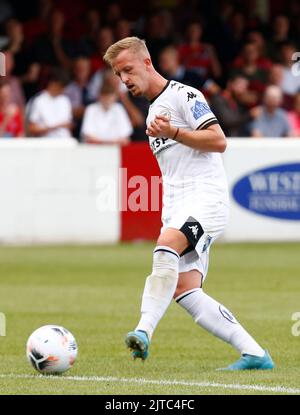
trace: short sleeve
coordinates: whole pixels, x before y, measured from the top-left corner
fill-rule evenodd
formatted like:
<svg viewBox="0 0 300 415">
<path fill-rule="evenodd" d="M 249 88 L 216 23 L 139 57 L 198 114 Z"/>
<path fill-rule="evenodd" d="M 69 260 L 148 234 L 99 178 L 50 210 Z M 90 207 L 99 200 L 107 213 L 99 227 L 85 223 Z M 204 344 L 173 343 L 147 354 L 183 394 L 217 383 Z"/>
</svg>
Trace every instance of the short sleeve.
<svg viewBox="0 0 300 415">
<path fill-rule="evenodd" d="M 181 89 L 180 94 L 180 109 L 183 117 L 187 124 L 194 130 L 201 129 L 205 129 L 214 124 L 218 124 L 218 120 L 210 108 L 205 98 L 201 92 L 194 88 L 188 86 Z"/>
</svg>

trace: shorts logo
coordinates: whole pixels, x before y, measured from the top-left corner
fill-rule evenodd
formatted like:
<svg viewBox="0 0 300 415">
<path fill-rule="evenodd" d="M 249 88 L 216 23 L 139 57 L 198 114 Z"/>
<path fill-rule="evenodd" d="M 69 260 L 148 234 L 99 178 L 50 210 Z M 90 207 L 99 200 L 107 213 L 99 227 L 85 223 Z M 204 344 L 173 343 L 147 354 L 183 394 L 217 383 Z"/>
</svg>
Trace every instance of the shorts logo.
<svg viewBox="0 0 300 415">
<path fill-rule="evenodd" d="M 192 112 L 194 118 L 197 120 L 202 116 L 203 116 L 206 114 L 211 113 L 211 111 L 208 105 L 208 104 L 196 100 L 195 105 L 190 108 Z"/>
<path fill-rule="evenodd" d="M 193 225 L 195 226 L 188 226 L 191 230 L 195 238 L 196 240 L 197 238 L 198 232 L 199 230 L 198 225 Z"/>
<path fill-rule="evenodd" d="M 204 233 L 203 229 L 201 225 L 196 219 L 191 216 L 189 216 L 187 220 L 180 229 L 181 232 L 185 235 L 189 242 L 191 246 L 191 247 L 195 248 L 195 247 Z"/>
<path fill-rule="evenodd" d="M 219 308 L 219 310 L 223 317 L 229 321 L 234 324 L 238 324 L 237 320 L 235 318 L 228 309 L 227 309 L 222 305 L 220 305 Z"/>
</svg>

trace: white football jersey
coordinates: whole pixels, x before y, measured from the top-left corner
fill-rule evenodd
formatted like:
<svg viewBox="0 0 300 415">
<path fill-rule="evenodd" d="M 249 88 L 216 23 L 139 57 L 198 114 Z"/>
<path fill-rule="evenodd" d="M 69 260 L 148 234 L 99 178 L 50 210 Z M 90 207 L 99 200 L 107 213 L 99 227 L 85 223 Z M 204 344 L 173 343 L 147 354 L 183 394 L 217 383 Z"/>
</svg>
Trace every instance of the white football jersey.
<svg viewBox="0 0 300 415">
<path fill-rule="evenodd" d="M 214 152 L 203 152 L 192 148 L 169 138 L 149 137 L 150 146 L 157 159 L 162 174 L 164 191 L 163 200 L 164 210 L 169 210 L 175 212 L 183 206 L 196 202 L 210 204 L 220 201 L 228 204 L 228 190 L 227 181 L 223 165 L 221 154 Z M 169 81 L 159 96 L 152 100 L 146 122 L 148 126 L 155 116 L 160 114 L 168 117 L 172 126 L 190 130 L 204 129 L 218 122 L 200 91 L 194 88 L 175 81 Z"/>
</svg>

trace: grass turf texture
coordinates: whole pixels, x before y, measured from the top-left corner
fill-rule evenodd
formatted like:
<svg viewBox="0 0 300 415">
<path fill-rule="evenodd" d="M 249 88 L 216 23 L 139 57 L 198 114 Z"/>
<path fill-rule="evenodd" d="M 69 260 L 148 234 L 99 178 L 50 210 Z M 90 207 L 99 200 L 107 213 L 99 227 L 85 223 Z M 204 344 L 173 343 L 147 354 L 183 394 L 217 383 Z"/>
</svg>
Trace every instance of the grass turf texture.
<svg viewBox="0 0 300 415">
<path fill-rule="evenodd" d="M 300 290 L 299 244 L 215 244 L 211 250 L 210 269 L 205 285 L 206 292 L 227 306 L 248 330 L 271 354 L 277 366 L 274 371 L 216 372 L 216 368 L 225 366 L 238 358 L 237 352 L 196 325 L 185 311 L 174 302 L 160 323 L 152 341 L 149 358 L 146 362 L 132 361 L 124 343 L 125 332 L 133 329 L 138 321 L 140 301 L 145 279 L 151 268 L 153 244 L 126 244 L 115 246 L 4 247 L 0 247 L 0 309 L 7 317 L 7 336 L 0 338 L 0 394 L 270 394 L 278 392 L 229 389 L 223 387 L 136 383 L 106 380 L 102 381 L 63 379 L 67 376 L 106 377 L 216 383 L 221 384 L 257 385 L 271 387 L 300 388 L 300 337 L 292 336 L 292 314 L 300 310 L 299 294 Z M 46 324 L 63 325 L 75 335 L 79 345 L 79 357 L 73 368 L 57 379 L 40 377 L 28 363 L 25 356 L 25 346 L 28 336 L 37 328 Z M 18 378 L 13 375 L 33 375 L 28 378 Z"/>
</svg>

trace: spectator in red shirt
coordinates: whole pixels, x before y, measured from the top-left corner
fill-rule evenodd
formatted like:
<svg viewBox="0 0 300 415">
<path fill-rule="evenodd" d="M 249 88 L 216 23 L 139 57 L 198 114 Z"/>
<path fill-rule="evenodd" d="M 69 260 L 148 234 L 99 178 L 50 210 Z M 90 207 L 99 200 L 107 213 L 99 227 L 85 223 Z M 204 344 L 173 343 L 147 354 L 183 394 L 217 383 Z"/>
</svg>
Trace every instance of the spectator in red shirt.
<svg viewBox="0 0 300 415">
<path fill-rule="evenodd" d="M 216 78 L 220 78 L 222 72 L 220 64 L 214 48 L 211 44 L 201 42 L 202 41 L 203 28 L 201 22 L 193 22 L 188 25 L 186 34 L 187 39 L 186 43 L 179 46 L 179 51 L 181 62 L 187 69 L 192 69 L 196 70 L 199 74 L 205 78 L 212 77 Z"/>
<path fill-rule="evenodd" d="M 266 44 L 265 39 L 261 32 L 255 30 L 253 31 L 252 31 L 248 34 L 247 39 L 250 43 L 252 43 L 256 44 L 258 52 L 257 65 L 259 69 L 266 70 L 266 71 L 270 69 L 273 64 L 272 60 L 266 56 Z"/>
<path fill-rule="evenodd" d="M 235 61 L 233 70 L 231 72 L 231 76 L 238 75 L 243 76 L 249 80 L 249 89 L 255 91 L 261 96 L 264 92 L 267 80 L 267 71 L 259 66 L 258 62 L 260 54 L 258 46 L 255 42 L 247 42 L 244 46 L 241 55 Z"/>
<path fill-rule="evenodd" d="M 9 83 L 6 79 L 1 79 L 0 84 L 0 138 L 16 138 L 24 136 L 23 120 L 22 113 L 18 106 L 11 102 L 11 89 Z"/>
</svg>

